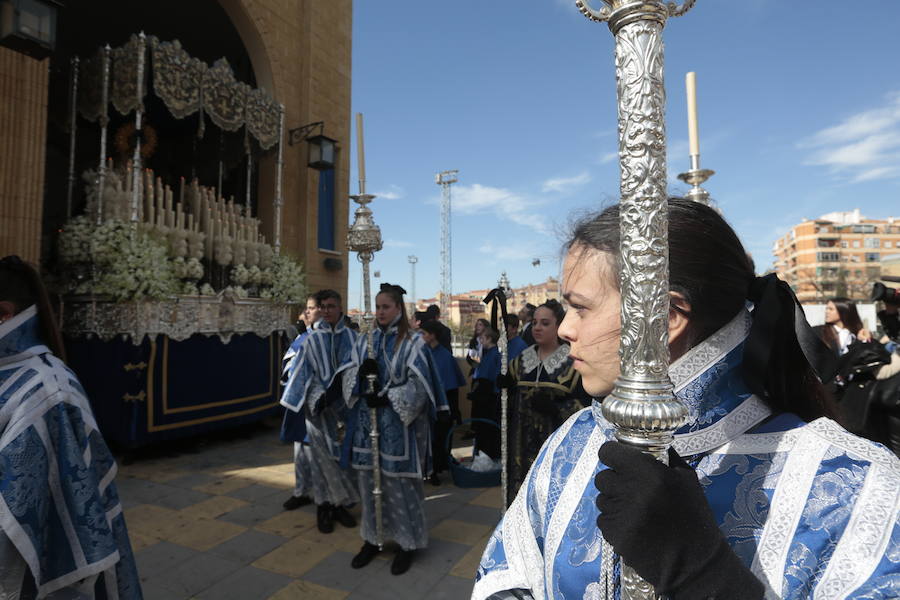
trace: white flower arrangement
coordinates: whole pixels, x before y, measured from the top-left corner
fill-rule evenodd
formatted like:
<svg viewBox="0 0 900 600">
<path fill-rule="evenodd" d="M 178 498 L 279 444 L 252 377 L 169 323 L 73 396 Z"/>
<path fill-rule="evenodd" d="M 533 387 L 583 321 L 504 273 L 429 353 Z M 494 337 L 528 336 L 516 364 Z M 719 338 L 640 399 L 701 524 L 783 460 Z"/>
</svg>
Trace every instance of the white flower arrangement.
<svg viewBox="0 0 900 600">
<path fill-rule="evenodd" d="M 269 270 L 271 281 L 261 285 L 267 286 L 260 293 L 260 297 L 269 299 L 281 303 L 302 301 L 306 295 L 305 278 L 301 264 L 286 255 L 277 255 L 272 258 L 272 264 Z M 261 279 L 263 279 L 264 270 L 261 274 Z"/>
<path fill-rule="evenodd" d="M 250 274 L 248 269 L 242 264 L 240 264 L 231 270 L 231 281 L 238 286 L 243 286 L 250 282 Z"/>
<path fill-rule="evenodd" d="M 93 225 L 87 217 L 81 216 L 70 220 L 61 234 L 59 246 L 63 277 L 62 285 L 65 292 L 107 295 L 118 301 L 146 299 L 160 299 L 178 292 L 179 286 L 172 264 L 167 258 L 167 247 L 126 222 L 109 220 L 99 225 Z M 89 263 L 89 272 L 80 280 L 67 275 L 84 269 L 85 263 Z"/>
<path fill-rule="evenodd" d="M 204 283 L 199 289 L 199 294 L 205 296 L 216 296 L 216 293 L 213 287 L 208 283 Z"/>
</svg>

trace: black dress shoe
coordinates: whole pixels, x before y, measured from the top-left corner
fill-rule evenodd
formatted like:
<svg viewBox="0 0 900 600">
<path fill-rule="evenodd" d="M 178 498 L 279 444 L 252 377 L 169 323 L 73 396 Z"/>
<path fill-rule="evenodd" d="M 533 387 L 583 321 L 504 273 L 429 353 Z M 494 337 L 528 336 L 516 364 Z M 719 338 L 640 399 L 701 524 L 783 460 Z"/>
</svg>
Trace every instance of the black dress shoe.
<svg viewBox="0 0 900 600">
<path fill-rule="evenodd" d="M 433 472 L 429 478 L 428 480 L 431 485 L 435 486 L 439 486 L 441 485 L 441 481 L 437 473 Z"/>
<path fill-rule="evenodd" d="M 292 496 L 282 504 L 285 510 L 294 510 L 303 506 L 308 505 L 312 503 L 311 499 L 305 496 Z"/>
<path fill-rule="evenodd" d="M 329 503 L 325 503 L 317 506 L 317 527 L 320 532 L 326 534 L 332 533 L 334 529 L 333 508 Z"/>
<path fill-rule="evenodd" d="M 351 566 L 352 568 L 357 569 L 364 567 L 372 561 L 379 551 L 378 546 L 365 542 L 358 554 L 352 559 Z"/>
<path fill-rule="evenodd" d="M 414 550 L 399 550 L 395 556 L 391 566 L 391 573 L 394 575 L 399 575 L 405 573 L 409 568 L 413 560 Z"/>
<path fill-rule="evenodd" d="M 342 506 L 338 506 L 333 509 L 332 514 L 333 518 L 339 522 L 343 527 L 352 528 L 357 525 L 356 519 L 348 512 L 346 508 Z"/>
</svg>

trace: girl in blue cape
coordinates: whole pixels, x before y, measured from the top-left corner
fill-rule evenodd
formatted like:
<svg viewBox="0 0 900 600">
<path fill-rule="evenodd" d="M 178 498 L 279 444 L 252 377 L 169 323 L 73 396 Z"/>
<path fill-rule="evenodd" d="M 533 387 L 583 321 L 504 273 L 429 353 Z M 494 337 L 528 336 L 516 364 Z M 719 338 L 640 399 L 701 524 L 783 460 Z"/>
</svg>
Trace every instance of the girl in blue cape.
<svg viewBox="0 0 900 600">
<path fill-rule="evenodd" d="M 36 271 L 16 256 L 0 259 L 0 598 L 31 600 L 38 598 L 89 598 L 99 600 L 140 600 L 143 596 L 115 483 L 116 464 L 101 435 L 80 382 L 59 357 L 64 356 L 61 338 L 43 285 Z"/>
<path fill-rule="evenodd" d="M 487 543 L 476 578 L 472 599 L 612 599 L 622 597 L 619 564 L 628 564 L 660 594 L 673 600 L 691 599 L 832 598 L 883 599 L 900 597 L 900 462 L 887 448 L 848 433 L 828 416 L 833 413 L 815 367 L 825 376 L 828 352 L 811 331 L 791 289 L 773 275 L 755 278 L 753 265 L 732 229 L 713 209 L 690 200 L 669 200 L 670 305 L 669 322 L 670 375 L 676 394 L 690 410 L 687 422 L 677 431 L 668 466 L 614 440 L 614 431 L 596 403 L 573 416 L 546 441 L 510 508 Z M 610 393 L 619 374 L 620 274 L 619 206 L 613 206 L 575 225 L 564 267 L 564 295 L 570 306 L 560 330 L 587 391 L 596 398 Z"/>
<path fill-rule="evenodd" d="M 431 431 L 438 412 L 448 410 L 440 378 L 434 368 L 430 353 L 419 334 L 410 331 L 403 300 L 404 290 L 398 286 L 383 283 L 376 299 L 376 327 L 373 333 L 374 358 L 369 355 L 366 333 L 358 337 L 349 368 L 344 371 L 343 388 L 349 409 L 346 443 L 350 444 L 352 465 L 357 471 L 362 510 L 361 535 L 366 542 L 350 564 L 354 568 L 363 568 L 378 554 L 374 503 L 370 408 L 376 408 L 383 506 L 383 541 L 394 540 L 401 547 L 392 563 L 391 572 L 398 576 L 409 569 L 416 550 L 427 547 L 428 534 L 425 516 L 423 476 L 431 469 Z M 370 374 L 376 376 L 375 393 L 368 393 L 365 378 Z"/>
</svg>

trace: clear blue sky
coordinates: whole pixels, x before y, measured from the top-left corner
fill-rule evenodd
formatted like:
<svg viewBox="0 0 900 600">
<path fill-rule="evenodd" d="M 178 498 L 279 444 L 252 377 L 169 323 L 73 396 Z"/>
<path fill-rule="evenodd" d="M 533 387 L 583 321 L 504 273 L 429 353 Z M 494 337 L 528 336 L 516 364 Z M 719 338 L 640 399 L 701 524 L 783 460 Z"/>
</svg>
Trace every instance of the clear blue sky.
<svg viewBox="0 0 900 600">
<path fill-rule="evenodd" d="M 410 0 L 362 0 L 354 2 L 352 108 L 365 116 L 367 189 L 379 197 L 371 204 L 386 244 L 373 263 L 381 279 L 410 288 L 409 254 L 418 255 L 416 293 L 429 298 L 439 289 L 440 232 L 438 170 L 459 169 L 459 182 L 453 187 L 453 292 L 492 287 L 504 269 L 515 287 L 558 273 L 561 242 L 571 216 L 616 201 L 618 184 L 613 38 L 605 24 L 592 23 L 580 15 L 571 0 L 421 2 Z M 773 241 L 801 219 L 858 207 L 869 217 L 900 216 L 900 1 L 866 0 L 864 6 L 849 2 L 786 2 L 782 0 L 700 0 L 687 16 L 670 20 L 665 30 L 668 105 L 669 175 L 673 193 L 687 190 L 674 176 L 688 167 L 684 73 L 697 71 L 702 164 L 718 173 L 705 185 L 752 255 L 760 272 L 771 266 Z M 360 268 L 351 256 L 348 305 L 360 304 Z M 355 138 L 352 147 L 351 192 L 356 193 Z"/>
</svg>

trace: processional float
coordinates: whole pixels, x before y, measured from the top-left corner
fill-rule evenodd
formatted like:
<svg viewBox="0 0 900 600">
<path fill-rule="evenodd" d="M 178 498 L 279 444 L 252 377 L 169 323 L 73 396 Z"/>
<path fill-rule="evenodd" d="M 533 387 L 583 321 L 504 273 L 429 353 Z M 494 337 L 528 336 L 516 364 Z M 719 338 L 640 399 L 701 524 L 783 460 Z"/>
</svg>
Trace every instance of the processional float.
<svg viewBox="0 0 900 600">
<path fill-rule="evenodd" d="M 370 266 L 374 253 L 382 249 L 381 229 L 374 223 L 371 210 L 366 205 L 376 197 L 365 192 L 365 171 L 362 115 L 358 113 L 356 121 L 359 180 L 359 194 L 349 196 L 360 205 L 354 213 L 354 221 L 348 231 L 347 240 L 348 250 L 355 253 L 362 266 L 364 306 L 363 320 L 366 328 L 368 357 L 375 359 L 373 335 L 373 324 L 374 316 L 371 310 L 371 291 Z M 381 551 L 383 543 L 382 498 L 380 460 L 379 427 L 377 417 L 377 408 L 369 408 L 370 435 L 373 475 L 373 491 L 377 545 Z M 371 394 L 375 392 L 376 375 L 368 374 L 365 393 Z"/>
<path fill-rule="evenodd" d="M 602 403 L 603 416 L 615 426 L 617 439 L 667 462 L 667 450 L 674 438 L 674 432 L 685 420 L 688 409 L 674 396 L 674 387 L 668 375 L 668 319 L 669 311 L 668 222 L 665 118 L 664 58 L 662 32 L 669 17 L 681 16 L 693 7 L 696 0 L 686 0 L 681 4 L 656 0 L 604 0 L 601 8 L 590 7 L 589 0 L 576 0 L 576 7 L 591 21 L 607 23 L 614 37 L 618 108 L 618 129 L 620 172 L 620 222 L 622 269 L 620 274 L 621 316 L 620 375 L 612 392 Z M 626 600 L 659 599 L 654 589 L 626 564 L 621 564 L 621 597 Z M 601 569 L 600 582 L 606 598 L 613 598 L 614 559 L 611 553 L 604 553 Z M 699 171 L 699 155 L 695 167 Z"/>
</svg>

